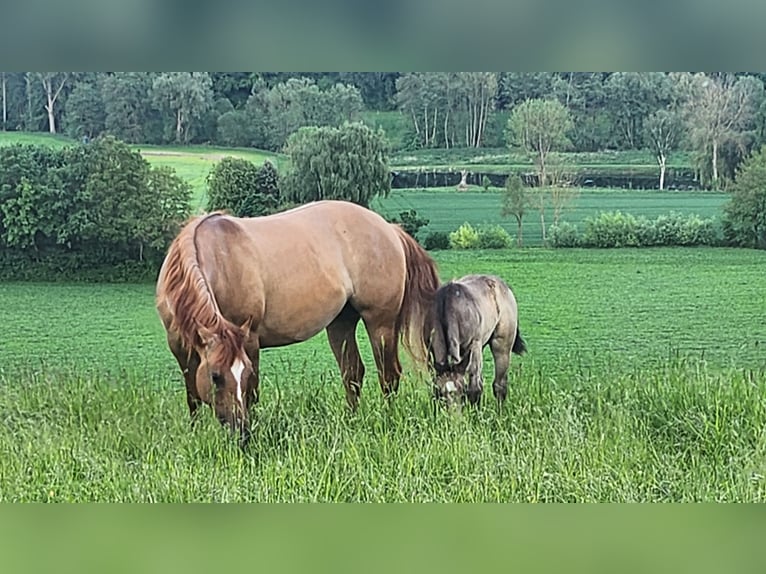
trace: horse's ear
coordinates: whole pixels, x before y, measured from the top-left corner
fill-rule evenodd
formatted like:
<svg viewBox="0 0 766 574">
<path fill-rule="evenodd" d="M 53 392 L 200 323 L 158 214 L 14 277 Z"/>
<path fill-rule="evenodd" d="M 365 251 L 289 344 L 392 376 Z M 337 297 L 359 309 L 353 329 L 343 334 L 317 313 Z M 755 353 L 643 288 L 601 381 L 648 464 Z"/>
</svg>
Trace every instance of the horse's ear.
<svg viewBox="0 0 766 574">
<path fill-rule="evenodd" d="M 208 346 L 216 340 L 218 336 L 211 330 L 203 326 L 199 326 L 198 331 L 200 338 L 204 346 Z"/>
<path fill-rule="evenodd" d="M 250 333 L 253 320 L 253 316 L 251 315 L 240 327 L 242 334 L 246 337 L 248 337 Z"/>
</svg>

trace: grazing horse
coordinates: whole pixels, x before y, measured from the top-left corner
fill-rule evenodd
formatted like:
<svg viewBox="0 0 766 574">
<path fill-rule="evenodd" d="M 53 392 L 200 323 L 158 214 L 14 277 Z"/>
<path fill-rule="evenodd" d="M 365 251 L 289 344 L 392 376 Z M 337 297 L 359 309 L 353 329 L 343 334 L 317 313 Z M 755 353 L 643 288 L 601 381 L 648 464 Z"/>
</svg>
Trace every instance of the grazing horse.
<svg viewBox="0 0 766 574">
<path fill-rule="evenodd" d="M 365 370 L 354 334 L 361 318 L 369 335 L 383 395 L 397 392 L 401 370 L 397 349 L 400 340 L 419 362 L 426 362 L 424 327 L 426 312 L 440 283 L 435 262 L 407 233 L 368 209 L 343 201 L 319 201 L 274 215 L 241 219 L 217 211 L 188 221 L 172 243 L 160 271 L 156 289 L 156 307 L 167 332 L 168 344 L 184 375 L 189 411 L 193 418 L 202 401 L 212 406 L 220 422 L 240 434 L 244 444 L 249 435 L 248 409 L 259 400 L 259 349 L 301 343 L 326 328 L 330 346 L 339 365 L 349 407 L 357 408 Z"/>
<path fill-rule="evenodd" d="M 450 403 L 467 396 L 470 403 L 475 404 L 480 400 L 483 388 L 482 373 L 483 349 L 488 343 L 494 359 L 495 375 L 493 386 L 494 396 L 501 402 L 505 400 L 507 393 L 507 377 L 511 352 L 521 355 L 526 351 L 526 345 L 519 331 L 517 303 L 511 290 L 501 278 L 489 275 L 469 275 L 441 286 L 436 294 L 428 322 L 430 335 L 429 349 L 431 364 L 435 375 L 434 392 L 436 397 Z M 465 386 L 466 374 L 468 378 L 467 390 Z"/>
</svg>

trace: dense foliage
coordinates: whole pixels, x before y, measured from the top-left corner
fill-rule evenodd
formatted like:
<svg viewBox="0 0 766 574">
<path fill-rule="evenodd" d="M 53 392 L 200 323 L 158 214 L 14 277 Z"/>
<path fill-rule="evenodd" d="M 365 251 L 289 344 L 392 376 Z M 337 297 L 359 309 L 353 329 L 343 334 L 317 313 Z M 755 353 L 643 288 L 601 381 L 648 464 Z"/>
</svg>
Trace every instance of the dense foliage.
<svg viewBox="0 0 766 574">
<path fill-rule="evenodd" d="M 297 129 L 304 126 L 337 126 L 346 121 L 362 120 L 374 127 L 383 126 L 394 149 L 499 147 L 505 145 L 504 130 L 510 116 L 528 100 L 545 100 L 563 105 L 571 122 L 568 138 L 574 151 L 657 149 L 659 163 L 671 146 L 695 152 L 697 172 L 707 184 L 720 188 L 720 180 L 732 180 L 736 167 L 750 151 L 766 142 L 766 94 L 761 73 L 561 72 L 552 73 L 502 72 L 420 73 L 338 72 L 312 73 L 186 72 L 94 72 L 62 73 L 2 72 L 4 114 L 3 130 L 60 131 L 95 137 L 105 131 L 125 141 L 136 143 L 205 142 L 278 150 Z"/>
<path fill-rule="evenodd" d="M 281 206 L 278 174 L 272 163 L 267 160 L 260 168 L 252 162 L 241 158 L 226 157 L 216 164 L 207 177 L 208 191 L 207 211 L 226 210 L 239 217 L 250 217 L 266 215 L 276 212 Z"/>
<path fill-rule="evenodd" d="M 0 274 L 4 277 L 34 277 L 37 269 L 45 276 L 58 273 L 68 276 L 91 269 L 123 265 L 129 262 L 144 263 L 149 267 L 157 264 L 169 242 L 177 231 L 177 225 L 189 214 L 190 186 L 165 167 L 152 167 L 136 152 L 123 143 L 108 137 L 90 143 L 54 149 L 45 146 L 13 145 L 0 148 Z"/>
<path fill-rule="evenodd" d="M 281 191 L 288 200 L 301 203 L 325 199 L 342 199 L 365 206 L 375 197 L 387 195 L 390 190 L 390 177 L 387 146 L 382 130 L 375 131 L 362 123 L 347 123 L 340 127 L 314 127 L 302 128 L 289 138 L 286 150 L 290 156 L 291 167 L 282 180 Z"/>
<path fill-rule="evenodd" d="M 685 215 L 674 212 L 651 219 L 644 216 L 635 217 L 630 213 L 614 212 L 602 212 L 585 220 L 585 228 L 581 237 L 576 227 L 566 222 L 551 226 L 549 237 L 552 247 L 589 247 L 608 248 L 631 247 L 673 246 L 710 246 L 720 244 L 719 231 L 713 219 L 705 218 L 693 214 Z"/>
<path fill-rule="evenodd" d="M 732 196 L 729 202 L 724 207 L 724 233 L 727 240 L 736 245 L 766 249 L 766 147 L 762 147 L 758 152 L 746 160 L 739 171 L 732 189 Z"/>
</svg>

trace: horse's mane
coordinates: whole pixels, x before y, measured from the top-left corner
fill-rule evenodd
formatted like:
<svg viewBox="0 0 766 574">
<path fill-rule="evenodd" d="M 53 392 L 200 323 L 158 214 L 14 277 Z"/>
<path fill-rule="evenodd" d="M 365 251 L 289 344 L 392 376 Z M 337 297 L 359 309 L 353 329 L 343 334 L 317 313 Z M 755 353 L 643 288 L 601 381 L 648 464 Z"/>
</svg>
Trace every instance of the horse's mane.
<svg viewBox="0 0 766 574">
<path fill-rule="evenodd" d="M 171 318 L 170 328 L 179 334 L 184 346 L 188 351 L 195 350 L 202 352 L 206 345 L 205 337 L 216 336 L 220 342 L 213 351 L 214 355 L 208 356 L 208 361 L 229 365 L 233 363 L 244 343 L 244 332 L 221 314 L 214 294 L 200 266 L 197 242 L 197 229 L 205 222 L 215 217 L 222 216 L 223 212 L 213 212 L 193 219 L 187 223 L 171 244 L 166 259 L 164 281 L 157 295 L 158 301 L 164 299 L 170 308 Z"/>
</svg>

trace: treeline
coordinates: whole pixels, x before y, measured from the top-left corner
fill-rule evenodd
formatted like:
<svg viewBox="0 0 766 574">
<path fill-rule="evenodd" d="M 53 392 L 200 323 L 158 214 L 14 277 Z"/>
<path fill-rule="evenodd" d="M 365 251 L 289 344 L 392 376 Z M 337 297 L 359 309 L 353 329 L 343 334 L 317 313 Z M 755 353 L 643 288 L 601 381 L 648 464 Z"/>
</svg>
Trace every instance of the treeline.
<svg viewBox="0 0 766 574">
<path fill-rule="evenodd" d="M 575 151 L 643 149 L 643 123 L 650 115 L 684 97 L 683 91 L 688 91 L 691 73 L 601 72 L 543 72 L 537 73 L 515 72 L 415 73 L 383 72 L 271 73 L 242 72 L 76 73 L 1 72 L 4 130 L 59 131 L 93 137 L 106 130 L 123 140 L 135 143 L 168 143 L 177 139 L 190 142 L 220 141 L 218 119 L 227 112 L 250 110 L 255 121 L 259 112 L 287 113 L 281 124 L 287 130 L 291 123 L 320 125 L 335 120 L 325 107 L 344 109 L 346 116 L 362 111 L 401 111 L 408 116 L 412 132 L 421 145 L 437 147 L 499 145 L 495 114 L 511 109 L 527 99 L 556 98 L 571 112 L 575 124 L 571 139 Z M 762 92 L 754 103 L 753 129 L 762 137 L 766 124 Z M 740 73 L 731 75 L 735 80 L 746 76 L 760 83 L 761 93 L 766 73 Z M 714 81 L 722 81 L 728 74 L 716 73 L 702 75 Z M 492 130 L 492 142 L 486 141 L 486 129 Z"/>
<path fill-rule="evenodd" d="M 49 73 L 5 72 L 0 73 L 2 88 L 2 128 L 8 130 L 64 132 L 76 138 L 93 138 L 106 132 L 127 143 L 168 144 L 208 143 L 282 150 L 290 134 L 305 126 L 334 126 L 361 119 L 383 127 L 393 151 L 432 148 L 516 147 L 530 140 L 519 129 L 520 108 L 532 101 L 556 102 L 565 111 L 565 127 L 555 144 L 560 151 L 653 150 L 661 166 L 672 149 L 691 150 L 700 179 L 715 183 L 720 178 L 731 180 L 743 158 L 766 142 L 766 94 L 763 73 L 615 72 L 576 73 L 460 72 L 455 73 L 341 72 L 315 73 L 188 72 Z M 550 118 L 528 116 L 528 128 L 544 133 L 550 129 Z"/>
<path fill-rule="evenodd" d="M 82 278 L 115 280 L 154 276 L 170 241 L 178 231 L 178 225 L 190 214 L 190 185 L 167 167 L 153 167 L 136 151 L 108 135 L 88 144 L 81 144 L 55 149 L 50 147 L 18 144 L 0 147 L 0 279 L 63 279 Z"/>
</svg>

